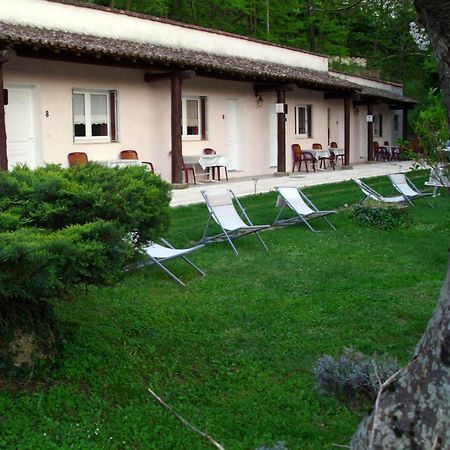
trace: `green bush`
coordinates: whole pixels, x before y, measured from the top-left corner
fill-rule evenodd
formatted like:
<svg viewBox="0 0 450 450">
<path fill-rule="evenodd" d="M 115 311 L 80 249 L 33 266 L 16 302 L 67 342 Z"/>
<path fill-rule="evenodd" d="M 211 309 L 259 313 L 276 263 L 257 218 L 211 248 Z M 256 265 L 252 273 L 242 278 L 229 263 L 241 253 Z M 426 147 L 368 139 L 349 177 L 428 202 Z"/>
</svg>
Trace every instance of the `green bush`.
<svg viewBox="0 0 450 450">
<path fill-rule="evenodd" d="M 408 227 L 412 224 L 412 220 L 408 208 L 390 205 L 357 205 L 352 208 L 351 215 L 352 219 L 357 223 L 363 226 L 378 228 L 384 230 L 401 227 Z"/>
<path fill-rule="evenodd" d="M 76 225 L 54 232 L 30 228 L 24 228 L 10 233 L 0 233 L 0 240 L 3 244 L 0 248 L 0 301 L 15 299 L 40 301 L 67 293 L 76 284 L 103 284 L 115 280 L 133 254 L 132 249 L 124 239 L 125 229 L 117 228 L 113 222 L 98 221 L 90 224 Z"/>
<path fill-rule="evenodd" d="M 167 230 L 169 217 L 169 186 L 158 176 L 153 174 L 142 167 L 132 167 L 111 169 L 95 164 L 89 164 L 85 166 L 77 166 L 67 169 L 52 165 L 33 170 L 21 166 L 8 173 L 0 173 L 0 213 L 8 213 L 20 218 L 31 226 L 53 230 L 57 230 L 73 224 L 84 224 L 98 220 L 113 221 L 126 230 L 138 230 L 141 241 L 154 240 Z M 9 230 L 6 224 L 4 230 Z"/>
<path fill-rule="evenodd" d="M 76 285 L 105 284 L 115 280 L 135 255 L 131 241 L 125 238 L 132 230 L 137 232 L 140 243 L 155 239 L 167 230 L 169 215 L 169 186 L 158 177 L 141 167 L 110 169 L 94 164 L 66 169 L 53 165 L 33 170 L 21 166 L 8 173 L 0 172 L 0 286 L 0 374 L 21 374 L 41 363 L 54 360 L 57 353 L 58 337 L 49 300 L 65 297 Z"/>
</svg>

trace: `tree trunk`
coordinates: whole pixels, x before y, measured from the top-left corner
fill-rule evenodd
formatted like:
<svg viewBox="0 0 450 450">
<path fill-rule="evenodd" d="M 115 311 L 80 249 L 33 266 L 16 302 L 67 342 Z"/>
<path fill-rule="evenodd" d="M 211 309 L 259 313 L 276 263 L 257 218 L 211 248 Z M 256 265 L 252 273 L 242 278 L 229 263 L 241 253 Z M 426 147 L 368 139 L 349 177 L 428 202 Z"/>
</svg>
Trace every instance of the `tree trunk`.
<svg viewBox="0 0 450 450">
<path fill-rule="evenodd" d="M 425 27 L 428 33 L 434 53 L 437 59 L 438 65 L 438 70 L 442 88 L 449 126 L 450 133 L 450 25 L 450 2 L 447 0 L 414 0 L 415 6 L 419 14 L 420 20 Z"/>
<path fill-rule="evenodd" d="M 442 450 L 450 448 L 450 284 L 450 263 L 447 276 L 442 288 L 437 306 L 422 338 L 415 350 L 414 355 L 410 363 L 387 381 L 380 390 L 373 413 L 363 420 L 350 445 L 350 450 L 408 450 L 417 449 Z"/>
</svg>

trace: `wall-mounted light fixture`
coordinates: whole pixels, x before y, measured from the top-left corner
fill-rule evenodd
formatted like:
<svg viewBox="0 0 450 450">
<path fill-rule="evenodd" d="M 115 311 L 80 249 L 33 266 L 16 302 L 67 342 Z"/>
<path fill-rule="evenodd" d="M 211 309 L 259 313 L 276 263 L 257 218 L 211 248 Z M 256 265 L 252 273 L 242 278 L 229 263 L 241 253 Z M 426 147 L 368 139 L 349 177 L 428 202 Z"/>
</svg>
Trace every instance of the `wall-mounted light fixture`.
<svg viewBox="0 0 450 450">
<path fill-rule="evenodd" d="M 261 95 L 259 95 L 256 101 L 258 107 L 261 108 L 262 108 L 264 101 Z"/>
</svg>

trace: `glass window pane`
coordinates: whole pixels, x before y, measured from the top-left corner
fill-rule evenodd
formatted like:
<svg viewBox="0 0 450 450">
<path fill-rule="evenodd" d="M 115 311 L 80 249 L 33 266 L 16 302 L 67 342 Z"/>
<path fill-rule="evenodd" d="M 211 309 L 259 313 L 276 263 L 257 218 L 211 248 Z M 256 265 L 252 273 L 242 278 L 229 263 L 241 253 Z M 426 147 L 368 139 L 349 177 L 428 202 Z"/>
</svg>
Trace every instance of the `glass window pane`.
<svg viewBox="0 0 450 450">
<path fill-rule="evenodd" d="M 299 107 L 297 108 L 298 114 L 298 133 L 299 135 L 306 134 L 306 109 L 303 107 Z"/>
<path fill-rule="evenodd" d="M 86 137 L 86 125 L 85 102 L 85 98 L 84 94 L 73 94 L 73 109 L 74 131 L 74 137 Z"/>
<path fill-rule="evenodd" d="M 90 98 L 91 102 L 91 122 L 92 136 L 108 136 L 108 107 L 107 96 L 102 94 L 91 94 Z"/>
<path fill-rule="evenodd" d="M 192 100 L 186 99 L 186 119 L 187 135 L 199 135 L 199 104 L 198 100 Z"/>
</svg>

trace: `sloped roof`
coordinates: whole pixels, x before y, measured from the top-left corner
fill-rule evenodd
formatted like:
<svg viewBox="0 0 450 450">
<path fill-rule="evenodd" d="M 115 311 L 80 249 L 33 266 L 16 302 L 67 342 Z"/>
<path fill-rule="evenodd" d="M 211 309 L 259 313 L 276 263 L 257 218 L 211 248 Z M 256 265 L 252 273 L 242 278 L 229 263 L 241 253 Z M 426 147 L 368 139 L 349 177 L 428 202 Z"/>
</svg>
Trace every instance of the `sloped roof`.
<svg viewBox="0 0 450 450">
<path fill-rule="evenodd" d="M 46 50 L 80 56 L 92 56 L 114 62 L 125 61 L 131 64 L 148 65 L 148 70 L 154 65 L 161 67 L 165 66 L 171 68 L 194 69 L 201 75 L 223 77 L 230 77 L 234 79 L 280 83 L 294 83 L 301 87 L 328 91 L 357 93 L 363 98 L 380 100 L 405 106 L 413 106 L 417 103 L 414 99 L 386 90 L 354 83 L 325 72 L 249 59 L 168 47 L 154 44 L 102 37 L 0 22 L 0 42 L 18 49 L 27 48 L 37 51 L 35 56 L 39 57 L 39 50 Z"/>
<path fill-rule="evenodd" d="M 356 85 L 323 72 L 296 67 L 241 58 L 167 47 L 145 43 L 114 39 L 66 32 L 0 22 L 0 42 L 16 46 L 29 46 L 36 50 L 43 49 L 49 49 L 77 54 L 81 54 L 114 59 L 120 58 L 134 62 L 138 61 L 149 65 L 156 64 L 194 69 L 217 74 L 224 74 L 237 78 L 250 78 L 255 80 L 297 83 L 300 86 L 328 90 L 350 91 L 361 90 Z"/>
<path fill-rule="evenodd" d="M 360 85 L 361 90 L 361 96 L 364 98 L 382 99 L 388 103 L 403 104 L 413 106 L 418 103 L 415 99 L 408 97 L 386 90 L 376 88 L 368 86 L 364 86 Z"/>
</svg>

